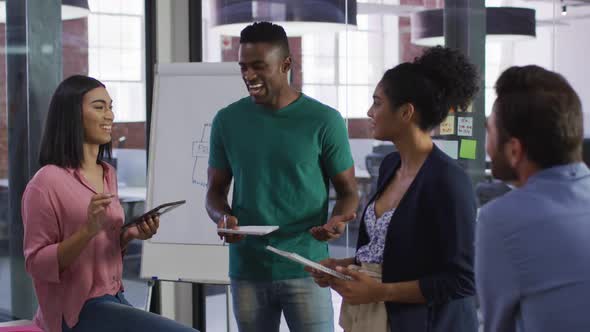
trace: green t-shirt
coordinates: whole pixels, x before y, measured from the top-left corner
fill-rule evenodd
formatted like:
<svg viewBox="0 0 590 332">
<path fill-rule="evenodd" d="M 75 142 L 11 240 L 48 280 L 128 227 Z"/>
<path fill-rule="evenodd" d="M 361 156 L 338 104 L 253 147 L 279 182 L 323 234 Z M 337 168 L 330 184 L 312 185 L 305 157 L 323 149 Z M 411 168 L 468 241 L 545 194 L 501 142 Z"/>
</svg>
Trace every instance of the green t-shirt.
<svg viewBox="0 0 590 332">
<path fill-rule="evenodd" d="M 316 262 L 329 256 L 327 244 L 314 239 L 307 231 L 312 227 L 324 224 L 328 217 L 328 190 L 329 178 L 353 166 L 345 124 L 339 112 L 301 93 L 296 101 L 277 111 L 266 109 L 256 104 L 248 96 L 219 111 L 213 120 L 210 146 L 209 167 L 230 170 L 234 178 L 232 198 L 232 214 L 238 218 L 239 225 L 279 225 L 280 229 L 266 236 L 247 236 L 239 242 L 230 245 L 230 277 L 235 279 L 267 281 L 300 278 L 308 275 L 300 265 L 266 250 L 266 245 L 297 253 Z"/>
</svg>

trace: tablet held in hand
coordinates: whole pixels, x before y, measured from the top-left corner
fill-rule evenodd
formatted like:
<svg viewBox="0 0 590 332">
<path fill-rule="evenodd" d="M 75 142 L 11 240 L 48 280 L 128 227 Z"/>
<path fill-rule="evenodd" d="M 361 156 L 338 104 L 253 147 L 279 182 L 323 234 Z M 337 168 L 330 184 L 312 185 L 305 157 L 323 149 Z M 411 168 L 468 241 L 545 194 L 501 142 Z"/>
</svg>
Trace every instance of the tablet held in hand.
<svg viewBox="0 0 590 332">
<path fill-rule="evenodd" d="M 238 229 L 218 228 L 216 232 L 223 234 L 231 234 L 250 235 L 261 236 L 266 235 L 273 232 L 279 228 L 279 226 L 238 226 Z"/>
<path fill-rule="evenodd" d="M 154 217 L 156 216 L 160 216 L 171 211 L 176 208 L 186 203 L 186 200 L 182 200 L 178 201 L 170 202 L 162 204 L 139 216 L 132 218 L 122 226 L 123 229 L 127 228 L 141 222 L 141 221 L 150 216 Z"/>
<path fill-rule="evenodd" d="M 298 263 L 312 268 L 340 279 L 345 280 L 354 280 L 349 276 L 341 273 L 332 269 L 326 267 L 316 262 L 310 260 L 299 255 L 295 253 L 280 250 L 271 246 L 267 245 L 266 249 L 279 255 Z"/>
</svg>

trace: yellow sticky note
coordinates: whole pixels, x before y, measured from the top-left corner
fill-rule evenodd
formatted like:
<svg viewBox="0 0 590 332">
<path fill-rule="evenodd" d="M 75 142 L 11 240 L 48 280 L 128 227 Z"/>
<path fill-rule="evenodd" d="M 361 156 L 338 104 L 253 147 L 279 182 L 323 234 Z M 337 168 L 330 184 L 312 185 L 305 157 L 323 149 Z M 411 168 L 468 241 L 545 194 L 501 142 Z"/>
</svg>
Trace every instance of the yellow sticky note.
<svg viewBox="0 0 590 332">
<path fill-rule="evenodd" d="M 477 140 L 463 139 L 461 140 L 459 157 L 465 159 L 476 159 L 476 152 Z"/>
<path fill-rule="evenodd" d="M 450 135 L 454 134 L 455 122 L 455 116 L 451 115 L 448 115 L 446 119 L 440 124 L 440 135 Z"/>
</svg>

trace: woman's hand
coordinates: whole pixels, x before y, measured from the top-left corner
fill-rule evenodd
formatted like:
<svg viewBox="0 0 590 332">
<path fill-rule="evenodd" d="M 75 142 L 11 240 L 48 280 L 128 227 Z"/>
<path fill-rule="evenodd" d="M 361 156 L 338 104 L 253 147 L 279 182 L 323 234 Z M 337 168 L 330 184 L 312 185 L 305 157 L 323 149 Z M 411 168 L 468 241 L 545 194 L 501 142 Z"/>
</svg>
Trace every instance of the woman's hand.
<svg viewBox="0 0 590 332">
<path fill-rule="evenodd" d="M 341 273 L 349 276 L 353 278 L 353 280 L 349 281 L 333 278 L 330 281 L 330 287 L 331 287 L 342 296 L 343 301 L 354 305 L 359 304 L 363 304 L 386 301 L 387 291 L 384 284 L 365 273 L 341 267 L 337 267 L 336 270 Z"/>
<path fill-rule="evenodd" d="M 149 216 L 142 221 L 127 229 L 126 232 L 125 237 L 129 240 L 137 239 L 144 240 L 150 239 L 152 236 L 156 234 L 159 227 L 159 215 L 152 215 L 154 216 Z"/>
<path fill-rule="evenodd" d="M 115 195 L 107 193 L 100 193 L 102 194 L 97 194 L 91 197 L 91 200 L 88 206 L 87 215 L 88 221 L 86 225 L 86 230 L 89 235 L 93 237 L 97 234 L 103 229 L 105 220 L 104 219 L 105 211 L 107 206 L 111 203 L 112 199 Z"/>
<path fill-rule="evenodd" d="M 111 202 L 114 194 L 103 193 L 92 196 L 87 209 L 87 221 L 85 225 L 73 234 L 59 243 L 57 249 L 57 256 L 59 271 L 63 272 L 75 262 L 91 240 L 105 228 L 105 212 L 106 208 Z"/>
<path fill-rule="evenodd" d="M 323 287 L 321 288 L 330 286 L 330 282 L 334 277 L 330 275 L 310 267 L 305 266 L 305 271 L 309 272 L 318 286 Z M 340 259 L 329 258 L 318 262 L 322 265 L 333 270 L 335 270 L 337 266 L 347 266 L 354 260 L 348 259 Z"/>
</svg>

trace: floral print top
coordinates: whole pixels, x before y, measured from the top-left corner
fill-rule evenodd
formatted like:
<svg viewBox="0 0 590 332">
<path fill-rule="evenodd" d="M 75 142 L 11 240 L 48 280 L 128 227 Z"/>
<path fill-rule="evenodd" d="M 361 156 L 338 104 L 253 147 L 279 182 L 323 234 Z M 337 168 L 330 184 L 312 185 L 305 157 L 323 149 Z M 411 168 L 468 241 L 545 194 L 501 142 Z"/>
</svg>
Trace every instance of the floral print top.
<svg viewBox="0 0 590 332">
<path fill-rule="evenodd" d="M 375 208 L 375 200 L 369 205 L 365 214 L 364 220 L 367 233 L 370 239 L 369 243 L 359 248 L 356 254 L 356 258 L 357 262 L 382 264 L 383 254 L 387 230 L 392 216 L 395 211 L 395 208 L 385 212 L 383 215 L 378 218 L 376 217 Z"/>
</svg>

